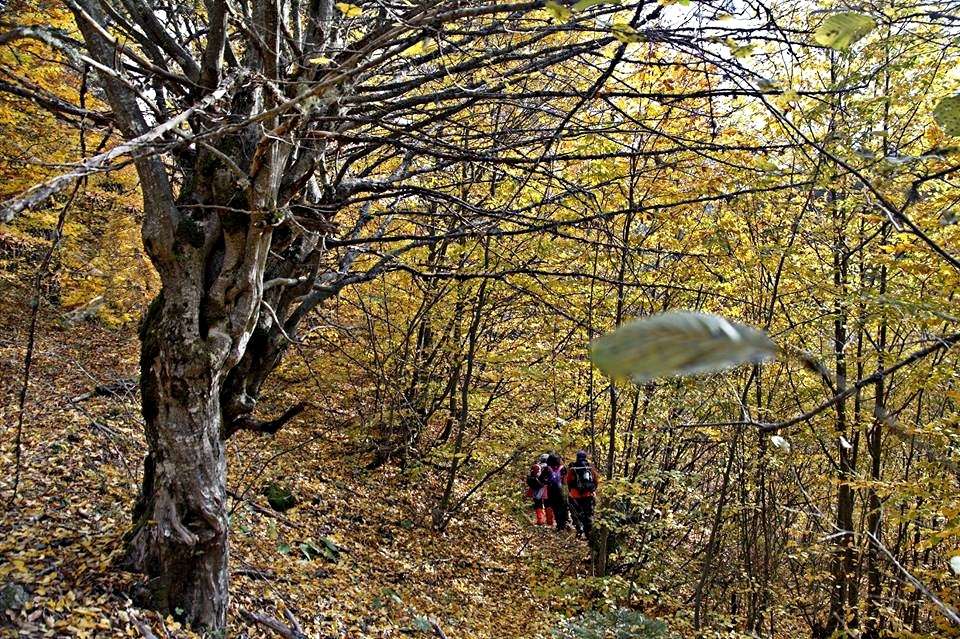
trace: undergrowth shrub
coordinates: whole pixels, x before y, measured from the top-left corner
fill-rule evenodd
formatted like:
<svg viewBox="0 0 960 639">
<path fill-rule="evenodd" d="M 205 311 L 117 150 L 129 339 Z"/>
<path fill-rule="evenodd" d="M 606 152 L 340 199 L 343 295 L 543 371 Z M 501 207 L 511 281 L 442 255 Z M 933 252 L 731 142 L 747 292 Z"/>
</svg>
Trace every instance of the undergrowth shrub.
<svg viewBox="0 0 960 639">
<path fill-rule="evenodd" d="M 592 611 L 564 621 L 554 634 L 557 639 L 657 639 L 666 638 L 668 629 L 665 623 L 648 618 L 638 611 L 619 608 L 606 612 Z"/>
</svg>

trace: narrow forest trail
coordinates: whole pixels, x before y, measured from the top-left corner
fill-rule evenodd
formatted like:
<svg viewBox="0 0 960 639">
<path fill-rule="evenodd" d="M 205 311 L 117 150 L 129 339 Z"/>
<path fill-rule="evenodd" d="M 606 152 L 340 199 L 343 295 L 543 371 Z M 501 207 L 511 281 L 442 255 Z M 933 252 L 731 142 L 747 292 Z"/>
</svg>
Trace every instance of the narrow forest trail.
<svg viewBox="0 0 960 639">
<path fill-rule="evenodd" d="M 271 440 L 242 437 L 231 445 L 230 490 L 241 499 L 231 498 L 231 636 L 261 637 L 274 636 L 242 618 L 244 611 L 279 617 L 289 608 L 312 637 L 372 637 L 431 636 L 424 622 L 434 618 L 450 637 L 538 637 L 547 635 L 566 605 L 552 590 L 553 606 L 546 606 L 544 588 L 588 569 L 585 543 L 520 520 L 512 496 L 484 496 L 470 503 L 442 535 L 429 527 L 432 496 L 409 486 L 395 467 L 365 471 L 366 458 L 309 412 Z M 158 637 L 194 637 L 171 618 L 163 619 L 137 606 L 137 578 L 116 568 L 138 483 L 143 443 L 134 396 L 97 397 L 84 401 L 71 401 L 100 382 L 131 377 L 136 373 L 137 340 L 88 325 L 68 327 L 47 316 L 39 330 L 32 392 L 34 398 L 25 420 L 20 498 L 0 516 L 0 584 L 18 584 L 30 596 L 22 611 L 0 620 L 0 636 L 142 637 L 140 626 L 151 626 Z M 4 379 L 16 379 L 25 329 L 23 317 L 7 313 L 0 321 L 8 339 L 0 347 Z M 270 509 L 261 487 L 271 481 L 290 486 L 299 503 L 282 514 Z M 3 448 L 3 468 L 13 469 L 12 447 Z M 2 416 L 8 424 L 16 418 L 9 411 Z M 9 489 L 10 474 L 1 479 Z"/>
<path fill-rule="evenodd" d="M 295 609 L 299 618 L 321 611 L 314 625 L 320 636 L 394 636 L 400 629 L 421 628 L 426 619 L 435 619 L 450 637 L 538 637 L 548 635 L 564 605 L 548 606 L 544 586 L 553 587 L 561 578 L 579 575 L 587 566 L 588 546 L 569 535 L 534 527 L 503 507 L 498 499 L 480 499 L 473 503 L 440 534 L 429 526 L 433 496 L 407 486 L 401 474 L 392 466 L 369 472 L 341 446 L 327 441 L 297 450 L 274 470 L 288 474 L 271 477 L 291 485 L 302 502 L 279 519 L 248 511 L 240 519 L 250 532 L 234 536 L 235 549 L 248 561 L 285 578 L 281 584 L 244 575 L 236 584 L 234 606 L 252 608 L 268 601 Z M 340 550 L 337 563 L 319 560 L 312 572 L 296 551 L 305 542 L 327 547 L 330 541 Z M 291 547 L 289 555 L 278 555 L 275 547 Z M 278 439 L 296 438 L 296 427 Z"/>
</svg>

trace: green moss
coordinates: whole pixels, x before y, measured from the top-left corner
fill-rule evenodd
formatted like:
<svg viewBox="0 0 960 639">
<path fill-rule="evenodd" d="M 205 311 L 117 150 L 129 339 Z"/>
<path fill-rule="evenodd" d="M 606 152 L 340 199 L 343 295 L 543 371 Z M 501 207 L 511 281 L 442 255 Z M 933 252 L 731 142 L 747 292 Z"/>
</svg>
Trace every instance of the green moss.
<svg viewBox="0 0 960 639">
<path fill-rule="evenodd" d="M 566 620 L 553 634 L 558 639 L 665 639 L 669 636 L 667 626 L 663 622 L 647 618 L 639 611 L 620 608 L 605 612 L 591 611 L 580 616 Z"/>
<path fill-rule="evenodd" d="M 290 509 L 297 503 L 297 499 L 288 488 L 272 482 L 264 488 L 263 494 L 267 497 L 268 502 L 273 509 L 279 512 L 283 512 Z"/>
</svg>

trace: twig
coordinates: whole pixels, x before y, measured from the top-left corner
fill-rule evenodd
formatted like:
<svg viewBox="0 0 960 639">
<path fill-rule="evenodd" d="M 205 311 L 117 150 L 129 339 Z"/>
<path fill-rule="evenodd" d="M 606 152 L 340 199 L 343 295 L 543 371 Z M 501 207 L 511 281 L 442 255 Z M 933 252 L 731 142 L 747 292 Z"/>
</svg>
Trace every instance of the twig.
<svg viewBox="0 0 960 639">
<path fill-rule="evenodd" d="M 139 386 L 139 378 L 128 378 L 97 385 L 93 390 L 74 397 L 69 401 L 74 403 L 84 401 L 101 396 L 108 396 L 121 397 L 121 394 L 128 395 L 136 391 Z"/>
<path fill-rule="evenodd" d="M 21 380 L 21 387 L 18 398 L 18 408 L 14 447 L 14 475 L 12 492 L 8 502 L 8 507 L 13 505 L 16 499 L 20 483 L 22 460 L 22 436 L 26 402 L 31 374 L 36 340 L 37 325 L 41 298 L 41 288 L 44 280 L 48 274 L 52 258 L 60 242 L 66 218 L 70 208 L 76 197 L 83 182 L 77 181 L 67 201 L 61 209 L 50 245 L 35 275 L 31 303 L 31 314 Z"/>
<path fill-rule="evenodd" d="M 908 582 L 925 596 L 940 609 L 950 622 L 956 625 L 960 625 L 960 615 L 951 607 L 942 601 L 916 578 L 908 572 L 906 568 L 902 566 L 884 545 L 876 538 L 872 532 L 868 531 L 865 533 L 869 539 L 893 566 L 897 568 L 904 576 Z"/>
<path fill-rule="evenodd" d="M 127 613 L 129 618 L 130 618 L 138 630 L 145 639 L 158 639 L 149 626 L 142 621 L 131 609 Z"/>
<path fill-rule="evenodd" d="M 534 537 L 535 537 L 540 533 L 535 529 L 525 540 L 518 550 L 514 558 L 515 560 L 520 558 L 523 552 L 528 546 Z"/>
<path fill-rule="evenodd" d="M 231 571 L 231 576 L 246 576 L 252 579 L 267 581 L 275 580 L 276 576 L 274 572 L 268 569 L 248 568 L 240 568 Z"/>
<path fill-rule="evenodd" d="M 429 619 L 429 622 L 432 628 L 439 639 L 448 639 L 444 632 L 436 620 L 432 619 Z"/>
<path fill-rule="evenodd" d="M 444 528 L 451 522 L 454 516 L 469 498 L 474 494 L 488 481 L 495 475 L 517 459 L 526 450 L 522 448 L 517 450 L 505 461 L 485 474 L 476 484 L 457 500 L 444 514 L 444 518 L 442 522 Z"/>
<path fill-rule="evenodd" d="M 760 425 L 759 430 L 764 433 L 774 432 L 806 421 L 820 413 L 840 403 L 864 387 L 874 383 L 890 375 L 901 368 L 916 362 L 935 352 L 950 348 L 960 341 L 960 333 L 954 333 L 946 336 L 936 338 L 933 344 L 917 351 L 893 365 L 885 369 L 860 380 L 808 412 L 786 421 Z"/>
</svg>

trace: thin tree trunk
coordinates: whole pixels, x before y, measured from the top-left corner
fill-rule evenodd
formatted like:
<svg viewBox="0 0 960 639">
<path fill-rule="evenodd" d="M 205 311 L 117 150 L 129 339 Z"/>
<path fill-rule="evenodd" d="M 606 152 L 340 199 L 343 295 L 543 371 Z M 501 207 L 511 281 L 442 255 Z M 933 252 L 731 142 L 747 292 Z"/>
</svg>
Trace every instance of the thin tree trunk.
<svg viewBox="0 0 960 639">
<path fill-rule="evenodd" d="M 877 484 L 882 480 L 882 455 L 883 417 L 886 413 L 885 382 L 882 375 L 875 386 L 875 404 L 873 425 L 868 435 L 868 444 L 871 461 L 871 484 L 868 490 L 868 504 L 867 527 L 877 540 L 882 540 L 882 518 L 881 503 L 877 490 Z M 867 600 L 865 630 L 865 639 L 879 639 L 882 628 L 880 613 L 882 589 L 881 578 L 881 563 L 883 561 L 876 543 L 869 545 L 867 573 Z M 884 369 L 887 343 L 887 315 L 881 315 L 877 344 L 877 370 L 882 373 Z M 883 152 L 886 157 L 890 150 L 889 134 L 890 114 L 890 105 L 888 101 L 884 104 L 883 125 Z M 890 53 L 889 40 L 885 40 L 884 95 L 889 95 L 890 85 L 890 75 L 889 71 Z M 887 267 L 884 263 L 880 269 L 879 294 L 882 298 L 887 293 Z M 881 232 L 881 245 L 886 243 L 889 231 L 889 224 L 884 221 Z M 887 38 L 890 38 L 890 26 L 887 24 Z"/>
<path fill-rule="evenodd" d="M 882 480 L 882 455 L 883 417 L 886 413 L 886 390 L 883 376 L 875 385 L 875 401 L 874 420 L 869 435 L 869 450 L 871 462 L 871 484 L 868 490 L 868 505 L 867 528 L 877 539 L 881 539 L 882 505 L 876 486 Z M 879 637 L 882 626 L 880 622 L 880 612 L 882 588 L 881 581 L 881 567 L 883 559 L 876 544 L 870 544 L 867 573 L 868 580 L 867 591 L 866 627 L 865 636 L 871 639 Z M 879 333 L 877 343 L 877 370 L 882 373 L 884 369 L 887 337 L 887 321 L 884 315 L 880 321 Z M 887 267 L 881 266 L 879 292 L 881 296 L 886 294 Z"/>
<path fill-rule="evenodd" d="M 739 431 L 737 436 L 733 438 L 729 446 L 728 456 L 723 475 L 716 509 L 704 556 L 700 577 L 698 581 L 694 597 L 694 628 L 698 630 L 703 627 L 703 610 L 705 599 L 707 583 L 710 577 L 713 563 L 719 548 L 719 535 L 730 482 L 731 474 L 736 454 L 736 449 L 739 438 Z"/>
<path fill-rule="evenodd" d="M 624 221 L 624 225 L 621 236 L 621 251 L 620 260 L 617 271 L 615 325 L 619 326 L 623 321 L 625 305 L 625 282 L 626 268 L 629 257 L 630 234 L 633 218 L 633 208 L 627 211 Z M 606 478 L 611 481 L 614 477 L 616 457 L 616 442 L 617 438 L 619 395 L 615 384 L 612 380 L 609 387 L 610 403 L 609 436 L 607 453 Z M 633 203 L 633 179 L 630 183 L 629 202 Z"/>
<path fill-rule="evenodd" d="M 837 495 L 837 507 L 835 523 L 837 530 L 832 570 L 833 582 L 831 593 L 829 618 L 826 625 L 828 635 L 840 628 L 846 628 L 855 621 L 847 617 L 851 613 L 850 604 L 854 586 L 851 578 L 853 571 L 853 532 L 854 492 L 849 482 L 853 472 L 852 453 L 841 440 L 848 437 L 847 411 L 846 401 L 837 402 L 835 431 L 838 439 L 839 469 Z M 847 387 L 847 366 L 845 350 L 848 335 L 846 306 L 843 297 L 846 293 L 847 283 L 848 256 L 844 238 L 845 215 L 837 212 L 836 243 L 834 247 L 834 271 L 833 278 L 837 299 L 834 310 L 834 353 L 837 394 L 845 392 Z M 831 193 L 831 206 L 835 200 L 835 195 Z"/>
<path fill-rule="evenodd" d="M 469 416 L 469 393 L 474 367 L 480 327 L 483 319 L 483 311 L 486 301 L 486 293 L 489 280 L 484 279 L 480 285 L 475 306 L 467 336 L 468 343 L 463 381 L 460 387 L 460 411 L 457 421 L 457 431 L 454 444 L 454 449 L 445 487 L 439 504 L 433 514 L 433 522 L 434 528 L 441 531 L 445 529 L 451 519 L 451 507 L 457 474 L 459 470 L 463 445 L 463 439 Z M 489 247 L 487 244 L 485 251 L 484 267 L 489 266 Z"/>
</svg>

